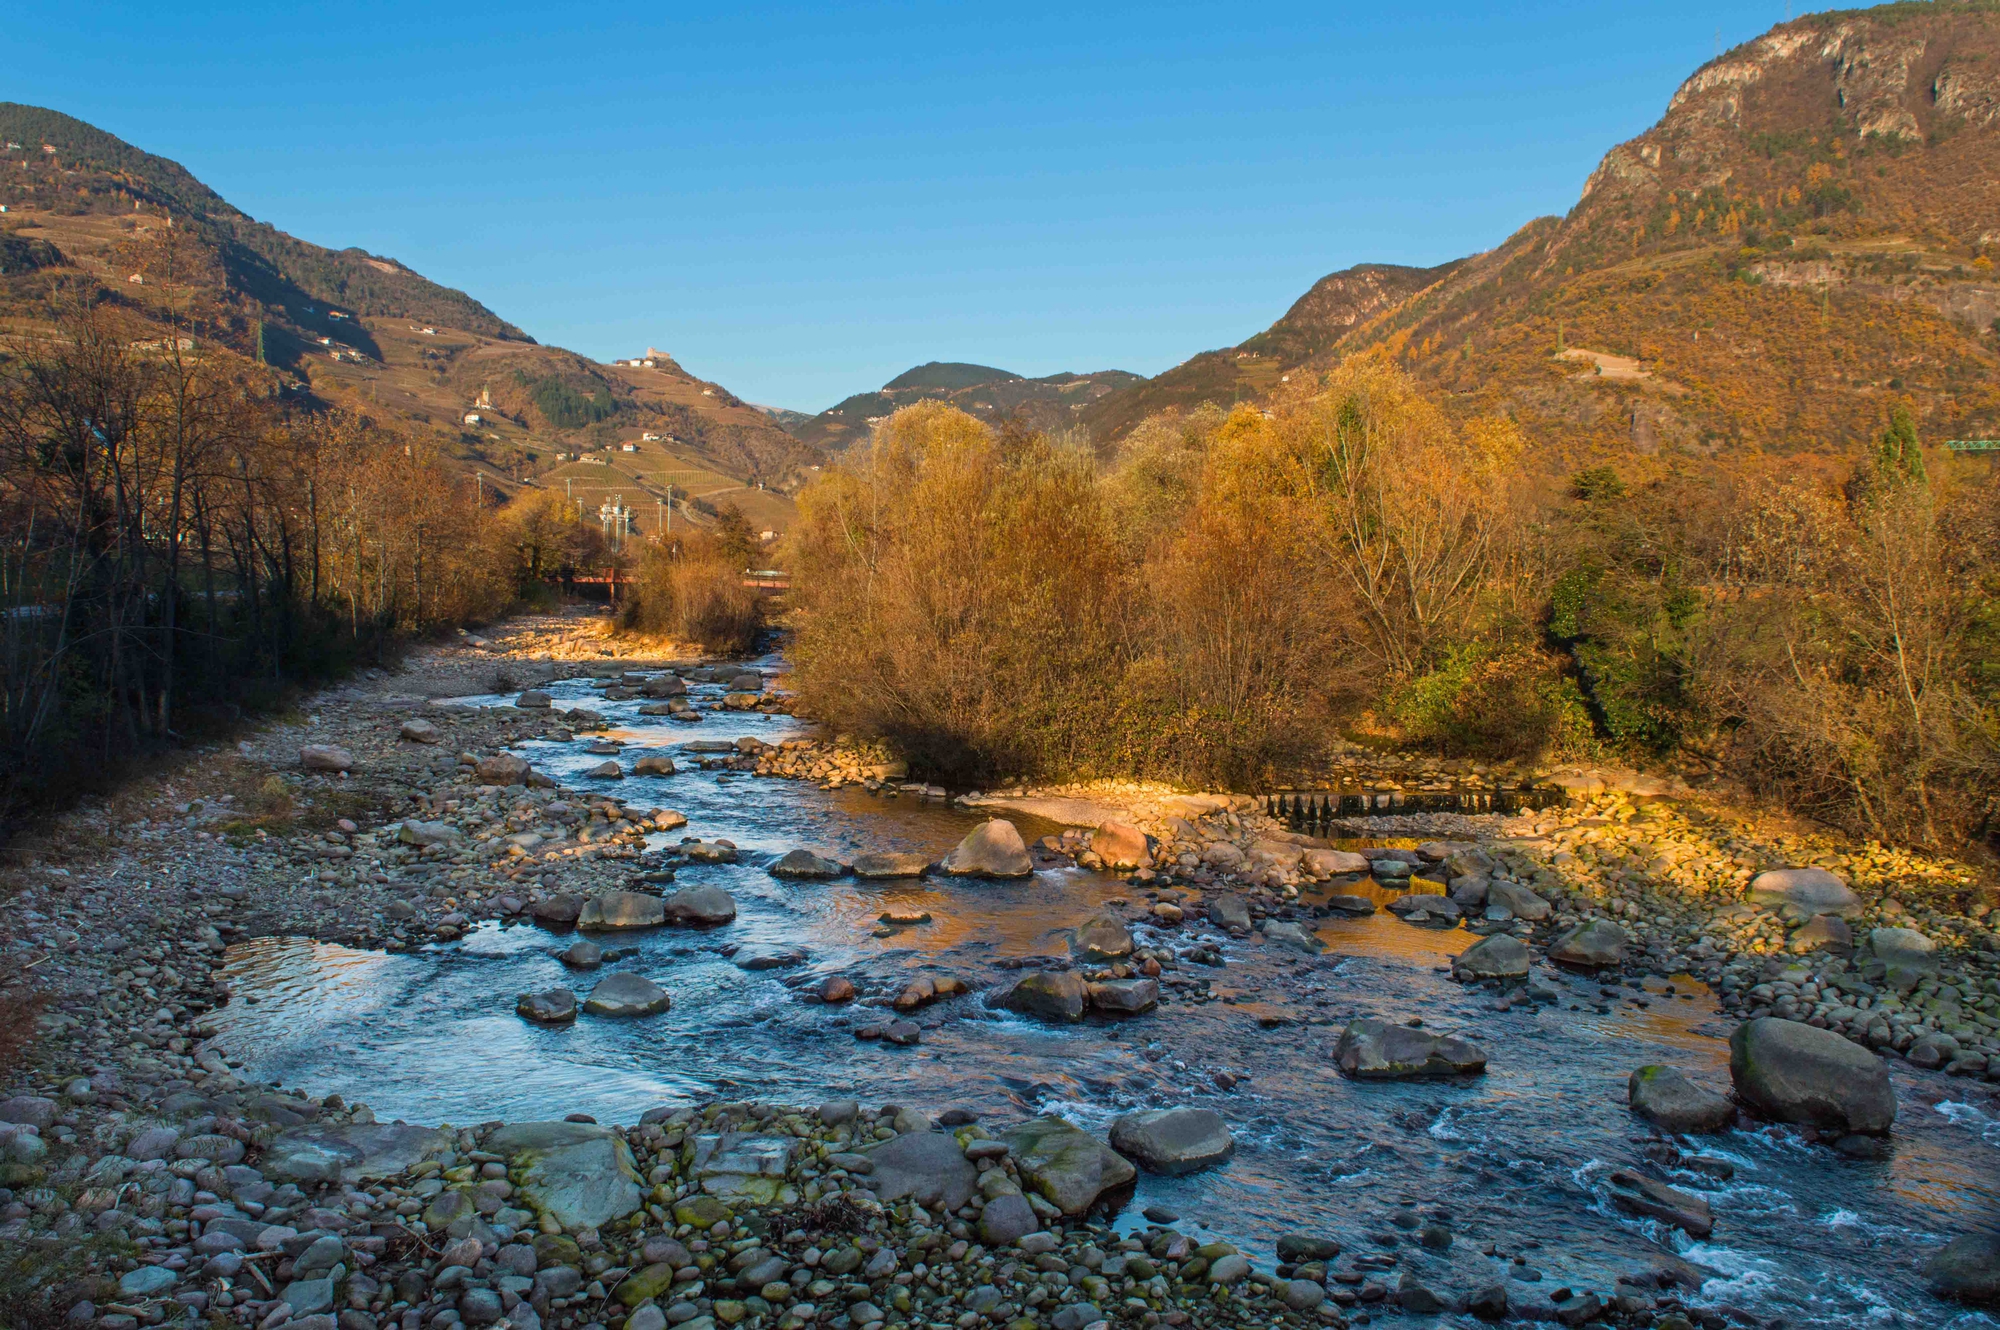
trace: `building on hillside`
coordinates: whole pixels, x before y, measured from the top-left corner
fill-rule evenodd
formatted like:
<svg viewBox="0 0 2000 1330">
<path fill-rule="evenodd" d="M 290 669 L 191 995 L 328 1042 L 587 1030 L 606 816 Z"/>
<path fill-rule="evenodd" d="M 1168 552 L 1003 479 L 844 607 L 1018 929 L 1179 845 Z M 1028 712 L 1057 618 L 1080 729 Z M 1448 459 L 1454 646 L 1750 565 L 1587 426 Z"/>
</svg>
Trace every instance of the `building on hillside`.
<svg viewBox="0 0 2000 1330">
<path fill-rule="evenodd" d="M 625 453 L 636 453 L 639 446 L 635 443 L 627 442 L 620 445 L 621 451 Z"/>
<path fill-rule="evenodd" d="M 467 412 L 463 417 L 463 424 L 476 426 L 484 424 L 483 418 L 479 412 Z"/>
</svg>

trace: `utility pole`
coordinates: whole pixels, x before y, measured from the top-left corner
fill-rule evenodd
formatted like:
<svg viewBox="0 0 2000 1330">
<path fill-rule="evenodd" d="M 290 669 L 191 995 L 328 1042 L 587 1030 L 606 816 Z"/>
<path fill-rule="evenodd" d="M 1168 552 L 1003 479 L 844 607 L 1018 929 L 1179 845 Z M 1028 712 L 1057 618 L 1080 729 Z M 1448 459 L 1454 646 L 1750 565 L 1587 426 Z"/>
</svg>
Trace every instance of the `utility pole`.
<svg viewBox="0 0 2000 1330">
<path fill-rule="evenodd" d="M 475 468 L 476 507 L 483 507 L 483 474 Z"/>
<path fill-rule="evenodd" d="M 672 528 L 672 518 L 673 504 L 672 493 L 673 487 L 670 482 L 667 487 L 665 531 L 670 535 Z"/>
</svg>

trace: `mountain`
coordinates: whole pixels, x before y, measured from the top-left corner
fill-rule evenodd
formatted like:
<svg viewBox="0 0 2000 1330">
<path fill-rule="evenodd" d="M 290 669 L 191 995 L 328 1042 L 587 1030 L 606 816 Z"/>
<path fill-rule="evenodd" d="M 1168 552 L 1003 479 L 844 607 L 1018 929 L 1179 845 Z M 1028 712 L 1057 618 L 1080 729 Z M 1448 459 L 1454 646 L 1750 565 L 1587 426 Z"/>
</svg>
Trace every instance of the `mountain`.
<svg viewBox="0 0 2000 1330">
<path fill-rule="evenodd" d="M 1061 430 L 1078 426 L 1093 403 L 1144 382 L 1139 375 L 1113 370 L 1082 374 L 1065 372 L 1033 379 L 1002 369 L 956 362 L 930 362 L 900 374 L 876 391 L 857 394 L 818 414 L 785 426 L 793 436 L 816 448 L 838 451 L 865 437 L 873 423 L 901 408 L 923 400 L 946 400 L 978 417 L 996 422 L 1014 420 L 1034 429 Z"/>
<path fill-rule="evenodd" d="M 2000 285 L 1992 268 L 2000 240 L 2000 4 L 1978 2 L 1901 4 L 1810 16 L 1784 24 L 1702 66 L 1676 91 L 1657 125 L 1607 153 L 1566 217 L 1535 219 L 1492 250 L 1428 272 L 1431 279 L 1357 322 L 1328 346 L 1285 340 L 1283 319 L 1262 337 L 1275 356 L 1244 397 L 1267 395 L 1281 376 L 1366 352 L 1392 356 L 1461 412 L 1507 411 L 1558 457 L 1579 460 L 1628 452 L 1843 449 L 1877 430 L 1895 400 L 1911 402 L 1926 438 L 2000 437 Z M 1201 381 L 1192 362 L 1150 382 L 1169 406 L 1228 399 L 1243 379 Z M 1088 418 L 1102 436 L 1117 437 L 1144 413 L 1106 400 Z"/>
<path fill-rule="evenodd" d="M 1327 351 L 1362 321 L 1394 305 L 1449 273 L 1456 263 L 1430 269 L 1366 263 L 1323 277 L 1267 330 L 1234 347 L 1205 352 L 1153 378 L 1128 385 L 1091 403 L 1081 415 L 1082 423 L 1098 437 L 1118 437 L 1147 416 L 1169 409 L 1187 409 L 1203 402 L 1227 403 L 1262 398 L 1278 386 L 1288 371 Z"/>
<path fill-rule="evenodd" d="M 784 525 L 784 493 L 801 483 L 820 456 L 722 387 L 688 372 L 664 352 L 606 366 L 537 341 L 466 293 L 431 282 L 391 257 L 312 245 L 247 216 L 179 165 L 57 111 L 0 102 L 0 313 L 21 324 L 43 319 L 50 292 L 64 284 L 94 287 L 135 318 L 163 324 L 172 316 L 207 345 L 263 365 L 277 388 L 305 407 L 341 406 L 425 433 L 503 494 L 568 462 L 562 455 L 643 446 L 685 499 L 727 491 L 753 495 L 757 520 Z M 629 497 L 637 508 L 651 491 L 643 485 Z"/>
</svg>

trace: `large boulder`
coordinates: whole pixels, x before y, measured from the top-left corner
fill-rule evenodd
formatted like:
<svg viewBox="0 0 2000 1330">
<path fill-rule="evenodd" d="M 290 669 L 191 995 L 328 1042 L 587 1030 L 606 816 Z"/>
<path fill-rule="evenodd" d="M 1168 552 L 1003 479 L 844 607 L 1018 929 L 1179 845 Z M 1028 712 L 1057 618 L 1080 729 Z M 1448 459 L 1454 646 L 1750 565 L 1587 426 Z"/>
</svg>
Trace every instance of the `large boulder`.
<svg viewBox="0 0 2000 1330">
<path fill-rule="evenodd" d="M 805 849 L 794 849 L 770 865 L 767 871 L 774 877 L 796 880 L 826 880 L 839 877 L 843 870 L 839 863 L 819 856 Z"/>
<path fill-rule="evenodd" d="M 665 906 L 660 898 L 649 894 L 624 891 L 610 891 L 592 897 L 582 905 L 576 920 L 577 928 L 588 931 L 652 927 L 662 925 L 666 919 Z"/>
<path fill-rule="evenodd" d="M 1833 873 L 1817 866 L 1771 870 L 1759 874 L 1750 883 L 1748 899 L 1752 904 L 1775 908 L 1791 906 L 1806 915 L 1821 914 L 1853 915 L 1860 912 L 1862 905 L 1855 893 Z"/>
<path fill-rule="evenodd" d="M 329 772 L 347 772 L 354 768 L 354 758 L 346 748 L 332 745 L 307 745 L 298 750 L 300 765 L 307 770 Z"/>
<path fill-rule="evenodd" d="M 869 1182 L 884 1202 L 909 1197 L 928 1208 L 954 1211 L 966 1204 L 977 1189 L 978 1169 L 967 1157 L 955 1137 L 944 1132 L 918 1131 L 899 1135 L 865 1152 L 873 1164 Z"/>
<path fill-rule="evenodd" d="M 1735 1106 L 1724 1094 L 1692 1081 L 1677 1069 L 1662 1065 L 1647 1065 L 1634 1070 L 1628 1080 L 1628 1101 L 1633 1111 L 1664 1131 L 1681 1134 L 1719 1133 L 1729 1129 L 1735 1118 Z"/>
<path fill-rule="evenodd" d="M 480 760 L 475 769 L 476 779 L 482 784 L 501 786 L 508 786 L 526 783 L 531 767 L 526 760 L 512 754 L 500 753 Z"/>
<path fill-rule="evenodd" d="M 1484 1072 L 1487 1059 L 1484 1050 L 1462 1037 L 1437 1035 L 1421 1029 L 1370 1018 L 1353 1021 L 1345 1028 L 1334 1054 L 1341 1072 L 1360 1079 L 1385 1079 L 1454 1076 Z"/>
<path fill-rule="evenodd" d="M 517 1195 L 538 1213 L 569 1229 L 598 1228 L 638 1211 L 643 1198 L 635 1162 L 629 1149 L 610 1128 L 593 1124 L 563 1122 L 517 1123 L 500 1127 L 487 1137 L 483 1148 L 508 1160 L 520 1179 Z"/>
<path fill-rule="evenodd" d="M 1111 962 L 1130 957 L 1135 947 L 1131 934 L 1122 921 L 1109 912 L 1099 912 L 1073 930 L 1070 942 L 1071 952 L 1080 959 L 1093 962 Z"/>
<path fill-rule="evenodd" d="M 1253 917 L 1247 903 L 1241 897 L 1234 894 L 1222 894 L 1210 900 L 1207 906 L 1208 915 L 1211 922 L 1230 931 L 1247 933 L 1253 925 Z"/>
<path fill-rule="evenodd" d="M 1021 972 L 1015 983 L 998 995 L 996 1003 L 1004 1008 L 1047 1020 L 1070 1022 L 1080 1020 L 1085 1009 L 1087 994 L 1083 978 L 1073 971 L 1036 971 Z"/>
<path fill-rule="evenodd" d="M 1867 942 L 1867 954 L 1861 965 L 1862 977 L 1901 992 L 1908 992 L 1925 978 L 1936 976 L 1940 970 L 1935 945 L 1924 933 L 1909 928 L 1878 928 L 1870 931 Z"/>
<path fill-rule="evenodd" d="M 889 879 L 922 877 L 929 870 L 930 860 L 923 854 L 900 852 L 879 852 L 858 856 L 851 866 L 856 877 L 866 879 Z"/>
<path fill-rule="evenodd" d="M 1845 919 L 1835 914 L 1816 914 L 1791 933 L 1787 941 L 1789 949 L 1796 953 L 1823 950 L 1841 956 L 1851 955 L 1853 948 L 1853 934 Z"/>
<path fill-rule="evenodd" d="M 644 753 L 634 762 L 633 774 L 639 776 L 651 775 L 662 776 L 670 776 L 676 774 L 677 768 L 671 756 L 663 753 Z"/>
<path fill-rule="evenodd" d="M 400 727 L 400 738 L 406 741 L 429 745 L 439 743 L 443 736 L 438 726 L 429 720 L 418 718 L 403 721 Z"/>
<path fill-rule="evenodd" d="M 1926 1265 L 1925 1275 L 1933 1292 L 1939 1296 L 1974 1305 L 2000 1304 L 2000 1236 L 1976 1233 L 1958 1236 L 1940 1250 Z"/>
<path fill-rule="evenodd" d="M 1481 939 L 1453 959 L 1453 974 L 1462 980 L 1475 980 L 1525 977 L 1530 971 L 1530 955 L 1525 943 L 1508 933 L 1496 933 Z"/>
<path fill-rule="evenodd" d="M 665 991 L 648 979 L 636 973 L 621 971 L 607 975 L 597 983 L 583 1006 L 585 1012 L 597 1015 L 626 1017 L 651 1015 L 668 1010 L 672 1000 Z"/>
<path fill-rule="evenodd" d="M 432 1128 L 394 1124 L 308 1124 L 283 1130 L 266 1149 L 258 1167 L 266 1177 L 279 1182 L 322 1183 L 371 1181 L 395 1176 L 449 1148 L 453 1138 Z"/>
<path fill-rule="evenodd" d="M 1555 940 L 1547 954 L 1552 962 L 1576 968 L 1593 969 L 1623 964 L 1628 939 L 1623 929 L 1606 919 L 1590 919 L 1574 927 Z"/>
<path fill-rule="evenodd" d="M 1887 1070 L 1880 1058 L 1842 1036 L 1801 1023 L 1768 1017 L 1745 1022 L 1731 1035 L 1731 1077 L 1742 1099 L 1774 1118 L 1833 1132 L 1876 1134 L 1886 1133 L 1896 1118 L 1897 1106 Z"/>
<path fill-rule="evenodd" d="M 1526 886 L 1503 879 L 1496 879 L 1488 882 L 1483 903 L 1488 906 L 1501 906 L 1518 918 L 1533 922 L 1543 921 L 1552 913 L 1552 907 L 1548 902 Z"/>
<path fill-rule="evenodd" d="M 1027 848 L 1014 824 L 1004 819 L 992 819 L 975 828 L 942 860 L 943 871 L 952 876 L 991 878 L 1019 878 L 1031 875 L 1033 866 Z"/>
<path fill-rule="evenodd" d="M 1002 1133 L 1025 1184 L 1068 1216 L 1084 1215 L 1106 1193 L 1117 1193 L 1134 1182 L 1138 1172 L 1131 1163 L 1103 1143 L 1059 1117 L 1042 1116 Z"/>
<path fill-rule="evenodd" d="M 692 926 L 715 926 L 732 922 L 737 913 L 733 898 L 719 887 L 705 885 L 685 888 L 665 898 L 662 904 L 666 921 L 674 924 Z"/>
<path fill-rule="evenodd" d="M 553 704 L 552 696 L 544 690 L 531 689 L 522 692 L 517 697 L 515 704 L 516 708 L 541 710 L 550 709 Z"/>
<path fill-rule="evenodd" d="M 1139 869 L 1151 867 L 1153 861 L 1151 848 L 1145 834 L 1137 828 L 1125 823 L 1108 821 L 1101 824 L 1092 835 L 1091 848 L 1109 869 Z"/>
<path fill-rule="evenodd" d="M 1262 926 L 1263 935 L 1268 942 L 1310 955 L 1318 955 L 1326 949 L 1313 930 L 1306 924 L 1295 921 L 1267 919 Z"/>
<path fill-rule="evenodd" d="M 1233 1139 L 1222 1117 L 1211 1110 L 1182 1107 L 1157 1110 L 1146 1110 L 1125 1115 L 1113 1122 L 1109 1138 L 1113 1148 L 1151 1173 L 1173 1175 L 1195 1172 L 1228 1159 L 1233 1150 Z"/>
</svg>

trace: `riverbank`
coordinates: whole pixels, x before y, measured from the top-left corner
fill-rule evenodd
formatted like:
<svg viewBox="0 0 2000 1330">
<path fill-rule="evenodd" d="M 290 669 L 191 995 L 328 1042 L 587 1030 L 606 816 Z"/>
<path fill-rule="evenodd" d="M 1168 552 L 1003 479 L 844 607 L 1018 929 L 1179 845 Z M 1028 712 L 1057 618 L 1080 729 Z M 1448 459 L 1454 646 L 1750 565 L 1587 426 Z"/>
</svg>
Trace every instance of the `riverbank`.
<svg viewBox="0 0 2000 1330">
<path fill-rule="evenodd" d="M 1634 1325 L 1718 1315 L 1688 1297 L 1701 1271 L 1671 1259 L 1574 1297 L 1475 1277 L 1485 1252 L 1446 1285 L 1428 1284 L 1415 1257 L 1361 1252 L 1306 1232 L 1261 1268 L 1164 1220 L 1113 1228 L 1083 1203 L 1055 1216 L 1031 1149 L 980 1150 L 986 1127 L 949 1108 L 711 1104 L 616 1126 L 395 1128 L 333 1094 L 247 1083 L 210 1039 L 229 993 L 218 961 L 232 943 L 289 935 L 406 952 L 624 888 L 656 896 L 685 854 L 660 841 L 676 810 L 618 798 L 616 782 L 538 787 L 507 747 L 579 743 L 589 716 L 432 705 L 438 697 L 494 688 L 482 647 L 419 654 L 407 671 L 322 695 L 304 715 L 103 807 L 79 810 L 9 874 L 8 945 L 52 997 L 39 1063 L 13 1073 L 2 1115 L 36 1130 L 8 1132 L 3 1236 L 27 1250 L 75 1256 L 56 1302 L 118 1330 L 192 1308 L 262 1327 L 322 1316 L 309 1330 L 455 1323 L 569 1326 L 678 1324 L 903 1323 L 1085 1325 L 1086 1306 L 1120 1324 L 1312 1324 L 1473 1304 L 1496 1286 L 1510 1315 L 1554 1317 L 1593 1306 Z M 1242 801 L 1104 788 L 1017 794 L 1119 810 L 1144 837 L 1151 866 L 1129 870 L 1130 904 L 1107 904 L 1134 928 L 1204 947 L 1199 929 L 1297 955 L 1314 922 L 1404 899 L 1437 901 L 1395 926 L 1421 938 L 1474 912 L 1477 928 L 1524 938 L 1539 976 L 1560 936 L 1594 920 L 1618 920 L 1627 950 L 1604 968 L 1599 1010 L 1659 1000 L 1641 975 L 1708 973 L 1744 1014 L 1785 1015 L 1870 1039 L 1879 1016 L 1887 1050 L 1943 1049 L 1964 1085 L 1991 1031 L 1982 914 L 1964 870 L 1771 829 L 1731 813 L 1620 794 L 1537 816 L 1353 828 L 1468 833 L 1468 843 L 1340 849 L 1285 830 Z M 1873 925 L 1918 923 L 1938 942 L 1935 967 L 1890 998 L 1838 944 L 1794 954 L 1799 932 L 1831 918 L 1865 941 Z M 963 1202 L 921 1212 L 851 1157 L 870 1138 L 925 1152 L 926 1176 L 973 1174 Z M 1851 880 L 1855 901 L 1786 921 L 1785 905 L 1747 899 L 1757 872 L 1813 862 Z M 997 1198 L 1022 1193 L 1036 1232 L 1026 1244 L 980 1230 Z M 1080 828 L 1037 846 L 1038 863 L 1105 861 L 1104 845 Z M 1185 946 L 1164 948 L 1167 1009 L 1222 996 L 1184 980 Z M 563 1209 L 570 1190 L 619 1192 L 623 1213 Z M 1118 1158 L 1093 1139 L 1072 1152 L 1102 1182 Z M 306 748 L 343 750 L 345 772 L 303 768 Z M 1470 897 L 1483 879 L 1486 896 L 1527 906 L 1507 919 Z M 860 782 L 891 779 L 854 762 Z"/>
</svg>

